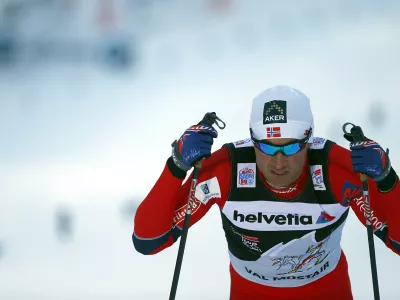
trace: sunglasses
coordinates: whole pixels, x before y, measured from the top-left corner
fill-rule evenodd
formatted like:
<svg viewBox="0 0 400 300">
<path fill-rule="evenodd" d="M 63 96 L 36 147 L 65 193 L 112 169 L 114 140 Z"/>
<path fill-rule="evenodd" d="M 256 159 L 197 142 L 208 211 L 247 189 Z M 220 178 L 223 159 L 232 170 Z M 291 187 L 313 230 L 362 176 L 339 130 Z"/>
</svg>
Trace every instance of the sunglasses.
<svg viewBox="0 0 400 300">
<path fill-rule="evenodd" d="M 299 152 L 305 148 L 309 139 L 309 136 L 305 137 L 304 139 L 289 143 L 285 145 L 281 145 L 277 146 L 272 144 L 265 141 L 258 140 L 251 136 L 251 138 L 256 148 L 258 149 L 265 154 L 270 155 L 268 156 L 273 156 L 280 152 L 286 156 L 291 156 Z"/>
</svg>

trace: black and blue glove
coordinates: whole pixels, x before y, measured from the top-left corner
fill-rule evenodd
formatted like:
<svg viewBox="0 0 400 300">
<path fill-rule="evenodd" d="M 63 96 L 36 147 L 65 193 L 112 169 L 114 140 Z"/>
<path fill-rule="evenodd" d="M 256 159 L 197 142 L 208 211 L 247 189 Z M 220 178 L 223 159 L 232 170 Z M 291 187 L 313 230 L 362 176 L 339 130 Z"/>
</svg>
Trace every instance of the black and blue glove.
<svg viewBox="0 0 400 300">
<path fill-rule="evenodd" d="M 179 139 L 180 140 L 172 142 L 172 158 L 175 165 L 180 169 L 184 171 L 190 170 L 194 165 L 196 163 L 202 159 L 211 156 L 211 148 L 213 143 L 213 139 L 218 137 L 218 133 L 212 126 L 200 123 L 198 125 L 194 125 L 187 129 Z"/>
<path fill-rule="evenodd" d="M 352 141 L 350 145 L 352 163 L 354 172 L 362 173 L 367 175 L 375 181 L 378 182 L 383 180 L 389 173 L 391 169 L 391 165 L 390 160 L 388 154 L 389 151 L 385 152 L 381 146 L 374 141 L 370 140 L 366 140 L 362 141 Z"/>
</svg>

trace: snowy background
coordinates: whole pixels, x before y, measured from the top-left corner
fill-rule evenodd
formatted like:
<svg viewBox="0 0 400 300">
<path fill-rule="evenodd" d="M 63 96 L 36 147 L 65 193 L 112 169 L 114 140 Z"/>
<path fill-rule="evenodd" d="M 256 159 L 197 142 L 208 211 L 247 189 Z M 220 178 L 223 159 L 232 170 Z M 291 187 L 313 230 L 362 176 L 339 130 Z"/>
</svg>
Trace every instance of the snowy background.
<svg viewBox="0 0 400 300">
<path fill-rule="evenodd" d="M 264 89 L 277 84 L 287 84 L 299 89 L 311 98 L 314 112 L 317 136 L 327 137 L 342 145 L 347 145 L 341 135 L 341 126 L 346 120 L 361 125 L 367 135 L 390 149 L 392 165 L 400 170 L 399 108 L 400 62 L 400 1 L 354 1 L 182 0 L 0 0 L 0 300 L 43 300 L 168 299 L 179 243 L 154 256 L 144 256 L 136 252 L 131 241 L 135 208 L 155 183 L 170 153 L 170 145 L 188 126 L 198 122 L 207 111 L 214 111 L 228 124 L 214 144 L 214 150 L 227 142 L 247 137 L 251 99 Z M 176 299 L 228 299 L 229 291 L 228 255 L 218 209 L 214 207 L 189 233 Z M 348 259 L 355 300 L 373 299 L 366 230 L 351 213 L 345 228 L 342 244 Z M 376 239 L 376 247 L 381 300 L 394 300 L 399 298 L 398 274 L 400 259 Z"/>
</svg>

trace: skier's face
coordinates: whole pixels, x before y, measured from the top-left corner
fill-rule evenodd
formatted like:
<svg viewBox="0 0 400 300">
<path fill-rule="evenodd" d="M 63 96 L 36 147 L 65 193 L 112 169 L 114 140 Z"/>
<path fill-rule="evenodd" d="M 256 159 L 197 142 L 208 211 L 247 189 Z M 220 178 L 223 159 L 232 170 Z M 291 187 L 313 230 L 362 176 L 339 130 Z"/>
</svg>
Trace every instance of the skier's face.
<svg viewBox="0 0 400 300">
<path fill-rule="evenodd" d="M 294 155 L 286 156 L 280 152 L 273 156 L 265 154 L 255 147 L 256 160 L 258 168 L 259 168 L 267 181 L 272 185 L 276 187 L 287 187 L 296 181 L 301 174 L 306 161 L 308 144 L 307 146 Z M 284 145 L 296 141 L 293 139 L 273 139 L 268 142 L 277 146 Z"/>
</svg>

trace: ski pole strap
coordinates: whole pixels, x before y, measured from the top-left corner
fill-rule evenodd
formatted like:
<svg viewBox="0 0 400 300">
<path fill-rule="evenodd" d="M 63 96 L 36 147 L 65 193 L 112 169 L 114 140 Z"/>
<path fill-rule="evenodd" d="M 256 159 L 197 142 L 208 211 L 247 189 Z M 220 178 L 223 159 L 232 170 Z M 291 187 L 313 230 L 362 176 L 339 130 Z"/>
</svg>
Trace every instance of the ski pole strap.
<svg viewBox="0 0 400 300">
<path fill-rule="evenodd" d="M 215 124 L 219 129 L 223 130 L 226 126 L 225 122 L 220 119 L 216 114 L 215 112 L 209 112 L 205 114 L 202 120 L 197 125 L 204 124 L 211 126 Z M 196 169 L 198 169 L 197 172 L 198 174 L 200 167 L 201 169 L 202 160 L 201 160 L 195 164 L 194 177 L 192 178 L 197 178 L 195 177 L 196 173 Z"/>
<path fill-rule="evenodd" d="M 348 122 L 346 122 L 342 127 L 342 129 L 345 135 L 352 137 L 353 140 L 356 141 L 363 141 L 368 139 L 365 137 L 363 132 L 360 126 L 357 126 L 352 123 Z M 346 127 L 351 126 L 350 131 L 349 133 L 346 129 Z"/>
<path fill-rule="evenodd" d="M 354 142 L 355 141 L 363 141 L 367 140 L 361 128 L 361 127 L 349 122 L 346 122 L 342 127 L 342 129 L 345 135 L 352 138 Z M 367 184 L 368 176 L 365 174 L 360 173 L 360 179 L 363 183 L 363 190 L 369 191 L 368 190 L 368 182 Z M 349 126 L 351 126 L 349 133 L 345 128 Z M 364 186 L 364 182 L 366 182 L 366 185 L 364 189 Z"/>
<path fill-rule="evenodd" d="M 224 129 L 226 126 L 225 122 L 224 122 L 217 116 L 215 112 L 209 112 L 207 113 L 206 113 L 202 120 L 202 121 L 199 122 L 200 125 L 202 123 L 211 126 L 215 124 L 216 124 L 219 129 Z"/>
<path fill-rule="evenodd" d="M 365 206 L 364 207 L 364 215 L 366 218 L 366 225 L 370 225 L 371 223 L 371 213 L 369 195 L 368 176 L 365 174 L 360 173 L 360 179 L 362 183 L 363 194 Z M 349 122 L 346 122 L 342 127 L 344 134 L 353 139 L 353 141 L 362 141 L 367 140 L 361 128 L 361 127 Z M 351 126 L 349 131 L 345 130 L 349 126 Z"/>
</svg>

